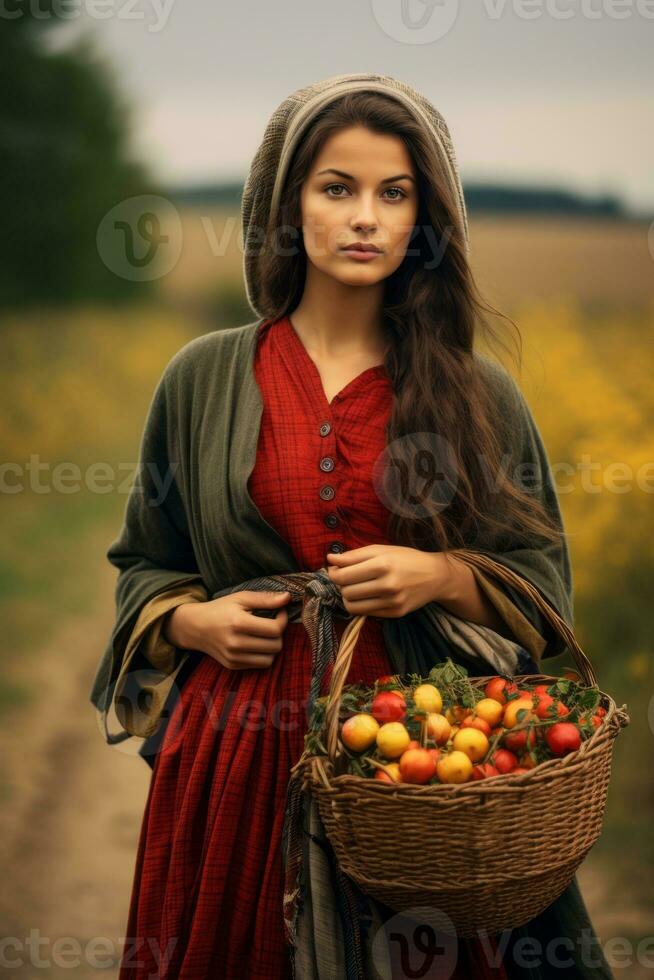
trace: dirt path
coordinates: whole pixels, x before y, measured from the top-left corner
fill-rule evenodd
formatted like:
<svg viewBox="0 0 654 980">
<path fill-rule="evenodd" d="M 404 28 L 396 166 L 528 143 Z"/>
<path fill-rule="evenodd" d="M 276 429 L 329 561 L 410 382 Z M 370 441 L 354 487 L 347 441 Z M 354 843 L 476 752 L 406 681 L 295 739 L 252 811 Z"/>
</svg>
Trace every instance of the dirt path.
<svg viewBox="0 0 654 980">
<path fill-rule="evenodd" d="M 2 935 L 15 937 L 18 943 L 5 950 L 4 975 L 19 977 L 99 977 L 92 963 L 105 964 L 101 976 L 114 977 L 117 971 L 105 966 L 116 961 L 122 949 L 140 821 L 148 789 L 150 769 L 143 760 L 106 745 L 98 728 L 88 694 L 99 653 L 111 630 L 112 610 L 66 625 L 40 653 L 39 680 L 47 686 L 50 696 L 12 714 L 10 731 L 2 731 L 4 779 L 10 793 L 0 816 L 0 838 L 3 850 Z M 113 572 L 99 571 L 101 595 L 112 597 Z M 37 947 L 27 945 L 32 929 L 41 941 L 39 953 L 49 966 L 35 966 Z M 16 679 L 28 684 L 34 667 L 29 663 L 16 671 Z"/>
<path fill-rule="evenodd" d="M 121 748 L 106 747 L 87 696 L 97 660 L 112 625 L 113 570 L 100 568 L 98 586 L 103 611 L 66 625 L 39 654 L 39 679 L 48 687 L 50 696 L 14 712 L 2 730 L 4 785 L 9 788 L 0 816 L 0 838 L 3 850 L 2 935 L 17 940 L 4 948 L 3 976 L 21 978 L 116 978 L 115 965 L 122 949 L 140 823 L 151 773 L 145 762 Z M 600 939 L 653 932 L 643 913 L 616 902 L 596 865 L 589 857 L 580 873 L 581 884 Z M 636 966 L 615 969 L 616 977 L 650 980 L 654 971 Z M 34 669 L 32 659 L 16 665 L 15 679 L 27 683 Z"/>
</svg>

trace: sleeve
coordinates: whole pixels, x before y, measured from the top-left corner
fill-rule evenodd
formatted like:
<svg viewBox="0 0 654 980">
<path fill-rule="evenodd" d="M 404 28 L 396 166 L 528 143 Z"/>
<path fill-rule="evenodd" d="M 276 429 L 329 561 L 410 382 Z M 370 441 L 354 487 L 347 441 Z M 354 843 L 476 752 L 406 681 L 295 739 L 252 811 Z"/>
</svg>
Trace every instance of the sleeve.
<svg viewBox="0 0 654 980">
<path fill-rule="evenodd" d="M 112 703 L 117 679 L 124 661 L 128 643 L 143 607 L 156 596 L 174 587 L 203 584 L 193 548 L 187 515 L 179 482 L 181 430 L 180 406 L 185 404 L 180 392 L 179 373 L 180 359 L 178 355 L 170 361 L 157 385 L 149 407 L 142 436 L 134 481 L 127 502 L 122 526 L 117 538 L 111 543 L 106 554 L 107 558 L 118 570 L 115 592 L 115 622 L 92 684 L 90 699 L 102 716 L 104 737 L 110 745 L 134 734 L 127 731 L 111 735 L 107 727 L 107 713 Z"/>
<path fill-rule="evenodd" d="M 165 625 L 169 616 L 180 604 L 208 601 L 208 592 L 200 583 L 172 588 L 156 596 L 143 607 L 127 643 L 121 667 L 115 685 L 113 704 L 118 719 L 123 728 L 131 734 L 146 738 L 157 732 L 166 701 L 182 667 L 190 657 L 196 656 L 196 651 L 178 649 L 165 638 Z"/>
<path fill-rule="evenodd" d="M 516 642 L 526 650 L 535 662 L 539 662 L 545 650 L 547 643 L 546 639 L 537 627 L 533 625 L 520 609 L 494 581 L 477 567 L 472 566 L 472 571 L 480 589 L 491 603 L 511 632 Z"/>
<path fill-rule="evenodd" d="M 548 456 L 541 434 L 523 394 L 512 377 L 502 369 L 505 382 L 501 416 L 505 421 L 505 446 L 512 479 L 519 481 L 543 506 L 557 528 L 563 533 L 559 541 L 527 544 L 506 534 L 500 546 L 484 552 L 527 579 L 568 625 L 573 628 L 573 580 L 567 538 Z M 492 583 L 507 597 L 545 642 L 536 661 L 561 654 L 566 646 L 565 642 L 525 593 L 495 578 Z"/>
</svg>

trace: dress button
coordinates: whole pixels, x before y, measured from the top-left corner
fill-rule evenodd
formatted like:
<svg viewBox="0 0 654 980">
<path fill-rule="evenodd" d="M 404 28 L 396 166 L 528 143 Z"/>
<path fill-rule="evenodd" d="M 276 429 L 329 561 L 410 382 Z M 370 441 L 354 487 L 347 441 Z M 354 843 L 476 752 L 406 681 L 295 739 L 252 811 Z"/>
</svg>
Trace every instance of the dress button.
<svg viewBox="0 0 654 980">
<path fill-rule="evenodd" d="M 319 431 L 321 436 L 327 436 L 331 431 L 331 426 L 329 422 L 324 422 L 320 427 Z"/>
<path fill-rule="evenodd" d="M 335 541 L 330 544 L 329 551 L 333 553 L 343 553 L 345 550 L 345 545 L 339 541 Z"/>
<path fill-rule="evenodd" d="M 331 528 L 337 527 L 339 523 L 339 519 L 336 513 L 331 512 L 324 516 L 324 521 L 327 526 Z"/>
<path fill-rule="evenodd" d="M 335 490 L 333 486 L 329 485 L 323 485 L 320 489 L 319 493 L 320 497 L 324 500 L 332 500 L 335 495 Z"/>
<path fill-rule="evenodd" d="M 333 470 L 335 465 L 334 458 L 327 456 L 320 460 L 319 466 L 322 471 L 329 472 Z"/>
</svg>

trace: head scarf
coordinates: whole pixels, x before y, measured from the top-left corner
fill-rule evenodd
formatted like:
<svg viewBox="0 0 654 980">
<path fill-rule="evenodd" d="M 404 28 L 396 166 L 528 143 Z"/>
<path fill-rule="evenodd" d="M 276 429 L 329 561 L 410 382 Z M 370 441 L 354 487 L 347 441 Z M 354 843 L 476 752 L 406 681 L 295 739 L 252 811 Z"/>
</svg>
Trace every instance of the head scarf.
<svg viewBox="0 0 654 980">
<path fill-rule="evenodd" d="M 262 141 L 254 156 L 244 187 L 241 206 L 244 255 L 244 278 L 247 297 L 251 306 L 260 317 L 269 313 L 261 307 L 259 263 L 263 235 L 270 219 L 274 228 L 283 189 L 293 154 L 312 121 L 321 110 L 347 93 L 357 91 L 380 92 L 392 96 L 423 126 L 428 139 L 432 144 L 457 206 L 458 220 L 465 244 L 469 246 L 467 215 L 462 186 L 450 133 L 442 115 L 425 97 L 409 85 L 390 76 L 369 72 L 362 72 L 329 77 L 297 90 L 285 98 L 274 111 L 266 127 Z"/>
</svg>

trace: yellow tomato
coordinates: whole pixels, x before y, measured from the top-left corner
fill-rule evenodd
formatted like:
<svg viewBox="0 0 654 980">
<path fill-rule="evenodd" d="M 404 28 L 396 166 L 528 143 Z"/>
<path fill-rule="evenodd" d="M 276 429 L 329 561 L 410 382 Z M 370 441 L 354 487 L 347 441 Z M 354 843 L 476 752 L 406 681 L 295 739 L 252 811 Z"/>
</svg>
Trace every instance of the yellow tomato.
<svg viewBox="0 0 654 980">
<path fill-rule="evenodd" d="M 434 685 L 428 684 L 422 684 L 417 687 L 413 694 L 414 701 L 418 712 L 431 713 L 440 713 L 442 708 L 442 698 L 440 692 Z"/>
<path fill-rule="evenodd" d="M 438 746 L 446 743 L 450 737 L 451 733 L 451 725 L 445 716 L 439 713 L 432 712 L 427 715 L 426 723 L 428 736 L 432 738 Z"/>
<path fill-rule="evenodd" d="M 446 755 L 441 757 L 437 764 L 437 775 L 439 780 L 444 783 L 463 783 L 469 781 L 473 767 L 473 763 L 467 754 L 461 751 L 454 751 Z"/>
<path fill-rule="evenodd" d="M 453 742 L 454 749 L 465 753 L 473 762 L 477 762 L 484 758 L 489 749 L 489 741 L 486 735 L 481 731 L 477 729 L 468 727 L 459 730 L 454 737 Z"/>
<path fill-rule="evenodd" d="M 399 758 L 409 745 L 411 740 L 409 733 L 403 724 L 396 722 L 390 722 L 381 726 L 376 734 L 376 740 L 379 750 L 384 757 L 390 759 Z"/>
<path fill-rule="evenodd" d="M 474 714 L 488 723 L 492 728 L 499 724 L 503 716 L 504 708 L 498 701 L 491 698 L 484 698 L 477 703 L 474 708 Z"/>
<path fill-rule="evenodd" d="M 532 720 L 538 720 L 531 710 L 533 707 L 533 701 L 532 697 L 527 695 L 509 702 L 504 710 L 503 723 L 505 728 L 513 728 L 516 724 L 518 720 L 517 715 L 520 710 L 526 709 L 530 712 L 529 716 L 525 716 L 522 721 Z"/>
<path fill-rule="evenodd" d="M 345 721 L 342 727 L 341 736 L 343 743 L 353 751 L 361 752 L 368 748 L 374 743 L 380 727 L 377 721 L 370 714 L 361 713 L 352 716 Z"/>
</svg>

